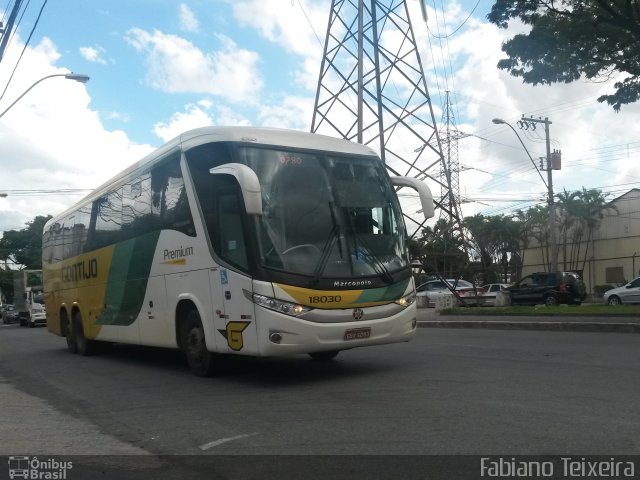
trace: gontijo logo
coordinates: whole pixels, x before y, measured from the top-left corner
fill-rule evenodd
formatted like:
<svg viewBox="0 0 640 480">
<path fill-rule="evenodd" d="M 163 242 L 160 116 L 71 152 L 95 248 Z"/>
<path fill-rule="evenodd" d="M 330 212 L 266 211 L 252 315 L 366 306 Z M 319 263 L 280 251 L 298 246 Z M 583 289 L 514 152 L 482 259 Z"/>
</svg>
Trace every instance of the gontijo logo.
<svg viewBox="0 0 640 480">
<path fill-rule="evenodd" d="M 76 282 L 82 280 L 86 280 L 98 277 L 98 262 L 97 258 L 91 258 L 91 259 L 78 262 L 62 267 L 62 282 Z"/>
</svg>

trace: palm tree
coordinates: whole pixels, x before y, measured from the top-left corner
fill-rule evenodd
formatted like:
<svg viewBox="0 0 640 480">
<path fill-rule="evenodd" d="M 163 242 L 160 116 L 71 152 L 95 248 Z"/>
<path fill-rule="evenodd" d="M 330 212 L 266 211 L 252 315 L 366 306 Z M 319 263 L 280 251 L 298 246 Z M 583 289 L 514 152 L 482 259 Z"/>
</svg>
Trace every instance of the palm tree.
<svg viewBox="0 0 640 480">
<path fill-rule="evenodd" d="M 495 250 L 494 245 L 495 240 L 492 229 L 489 224 L 489 218 L 481 214 L 476 215 L 464 218 L 463 226 L 468 233 L 470 252 L 473 260 L 480 263 L 483 276 L 487 281 L 490 277 L 490 268 L 493 262 L 493 255 Z"/>
<path fill-rule="evenodd" d="M 549 259 L 549 254 L 548 205 L 537 205 L 528 209 L 524 212 L 520 210 L 517 213 L 518 222 L 520 227 L 519 234 L 521 249 L 521 260 L 524 264 L 525 251 L 531 245 L 531 239 L 535 239 L 540 245 L 542 262 L 545 266 L 549 264 L 545 259 Z"/>
<path fill-rule="evenodd" d="M 582 209 L 580 219 L 583 224 L 587 234 L 584 255 L 582 263 L 582 270 L 584 271 L 588 256 L 589 242 L 592 241 L 594 231 L 598 228 L 606 213 L 611 210 L 618 212 L 617 206 L 607 201 L 606 196 L 600 189 L 586 189 L 583 187 L 581 192 L 579 192 L 579 197 L 582 202 Z"/>
<path fill-rule="evenodd" d="M 474 257 L 480 262 L 485 281 L 495 281 L 500 274 L 505 279 L 508 274 L 509 260 L 519 256 L 519 234 L 520 226 L 518 220 L 511 217 L 502 215 L 494 216 L 486 216 L 478 214 L 464 219 L 464 226 L 469 235 L 469 246 Z"/>
<path fill-rule="evenodd" d="M 448 277 L 455 276 L 460 272 L 464 270 L 468 260 L 465 255 L 460 238 L 453 234 L 452 224 L 448 223 L 445 219 L 439 219 L 433 227 L 426 226 L 422 231 L 422 236 L 418 240 L 419 257 L 425 271 L 433 271 L 443 274 Z"/>
<path fill-rule="evenodd" d="M 576 242 L 572 241 L 571 255 L 568 255 L 567 250 L 571 233 L 575 235 L 579 233 L 575 227 L 579 220 L 579 215 L 581 208 L 580 191 L 569 192 L 564 188 L 562 193 L 556 194 L 559 217 L 560 217 L 560 235 L 562 239 L 563 258 L 564 270 L 571 270 L 571 262 L 575 248 Z"/>
</svg>

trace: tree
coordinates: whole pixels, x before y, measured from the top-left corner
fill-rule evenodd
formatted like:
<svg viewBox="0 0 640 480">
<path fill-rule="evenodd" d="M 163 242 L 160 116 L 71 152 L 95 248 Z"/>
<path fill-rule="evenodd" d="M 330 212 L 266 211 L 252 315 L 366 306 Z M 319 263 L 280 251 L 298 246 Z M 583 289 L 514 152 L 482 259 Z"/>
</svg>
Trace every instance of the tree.
<svg viewBox="0 0 640 480">
<path fill-rule="evenodd" d="M 0 266 L 0 290 L 5 296 L 5 300 L 9 303 L 13 303 L 14 289 L 13 277 L 14 271 L 12 270 L 5 270 Z"/>
<path fill-rule="evenodd" d="M 535 239 L 541 250 L 542 263 L 548 266 L 548 262 L 544 260 L 549 258 L 549 226 L 548 222 L 549 214 L 548 205 L 537 205 L 524 211 L 518 210 L 515 217 L 518 222 L 518 235 L 520 247 L 519 259 L 520 261 L 520 267 L 524 262 L 526 249 L 529 248 L 532 239 Z M 521 269 L 516 272 L 516 277 L 520 279 Z"/>
<path fill-rule="evenodd" d="M 529 33 L 516 35 L 502 45 L 502 49 L 509 57 L 499 61 L 498 66 L 529 84 L 568 83 L 579 79 L 584 75 L 587 79 L 597 81 L 607 80 L 617 74 L 626 74 L 624 78 L 614 83 L 615 93 L 598 97 L 599 102 L 607 102 L 618 112 L 623 104 L 633 103 L 640 98 L 640 0 L 497 0 L 486 18 L 501 28 L 506 28 L 511 20 L 518 19 L 531 27 Z"/>
<path fill-rule="evenodd" d="M 25 229 L 17 230 L 5 231 L 3 236 L 0 240 L 0 260 L 5 261 L 9 260 L 14 263 L 23 265 L 28 269 L 42 269 L 42 234 L 45 223 L 52 217 L 50 216 L 36 216 L 33 221 L 26 223 Z"/>
<path fill-rule="evenodd" d="M 583 224 L 587 234 L 584 256 L 581 269 L 584 270 L 587 260 L 589 246 L 589 242 L 593 239 L 593 234 L 600 224 L 606 212 L 612 210 L 618 213 L 617 207 L 606 200 L 606 196 L 600 189 L 586 189 L 583 187 L 579 195 L 583 203 L 583 207 L 580 218 Z"/>
<path fill-rule="evenodd" d="M 579 217 L 582 209 L 582 204 L 579 191 L 570 192 L 563 188 L 563 192 L 554 195 L 558 200 L 556 213 L 559 215 L 560 236 L 562 240 L 563 258 L 564 270 L 570 270 L 578 267 L 572 267 L 570 258 L 573 257 L 576 245 L 579 245 L 579 240 L 575 237 L 581 237 L 582 231 Z M 568 250 L 570 238 L 572 247 L 570 253 Z"/>
<path fill-rule="evenodd" d="M 455 277 L 458 273 L 463 271 L 468 261 L 464 252 L 462 242 L 452 231 L 452 225 L 443 219 L 439 219 L 433 227 L 426 226 L 422 231 L 422 236 L 418 242 L 420 246 L 417 252 L 424 269 L 426 271 L 438 273 L 447 277 Z"/>
<path fill-rule="evenodd" d="M 510 259 L 514 259 L 518 256 L 520 224 L 517 218 L 502 215 L 494 216 L 485 216 L 480 214 L 464 218 L 464 225 L 470 236 L 469 245 L 474 256 L 481 264 L 485 282 L 495 281 L 500 277 L 507 278 Z"/>
<path fill-rule="evenodd" d="M 599 226 L 601 221 L 609 210 L 617 212 L 617 207 L 606 200 L 606 196 L 600 189 L 587 189 L 583 187 L 580 191 L 557 193 L 562 239 L 563 237 L 564 269 L 577 271 L 584 270 L 588 258 L 589 246 L 593 239 L 593 235 Z"/>
</svg>

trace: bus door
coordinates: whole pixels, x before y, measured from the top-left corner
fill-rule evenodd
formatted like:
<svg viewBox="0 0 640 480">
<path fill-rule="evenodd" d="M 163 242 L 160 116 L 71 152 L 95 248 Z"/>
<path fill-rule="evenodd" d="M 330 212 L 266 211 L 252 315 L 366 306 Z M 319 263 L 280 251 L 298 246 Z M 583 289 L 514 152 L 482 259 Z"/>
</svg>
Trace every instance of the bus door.
<svg viewBox="0 0 640 480">
<path fill-rule="evenodd" d="M 217 270 L 212 271 L 212 284 L 218 283 L 222 294 L 222 308 L 218 308 L 214 313 L 216 334 L 223 337 L 227 347 L 227 352 L 252 355 L 258 354 L 257 329 L 255 323 L 255 308 L 251 298 L 252 290 L 252 279 L 249 273 L 249 261 L 247 247 L 247 238 L 243 212 L 244 208 L 239 186 L 235 184 L 220 188 L 214 193 L 216 210 L 215 220 L 216 224 L 210 231 L 215 250 L 223 263 Z M 215 343 L 220 345 L 219 336 Z"/>
</svg>

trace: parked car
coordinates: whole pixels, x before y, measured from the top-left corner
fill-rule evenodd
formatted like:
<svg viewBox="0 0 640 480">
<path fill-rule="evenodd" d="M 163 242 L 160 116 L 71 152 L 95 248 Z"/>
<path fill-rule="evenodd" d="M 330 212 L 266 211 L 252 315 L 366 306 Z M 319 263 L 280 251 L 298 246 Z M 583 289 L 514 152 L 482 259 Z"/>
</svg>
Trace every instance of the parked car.
<svg viewBox="0 0 640 480">
<path fill-rule="evenodd" d="M 522 304 L 529 305 L 544 304 L 550 306 L 560 304 L 572 304 L 579 305 L 586 297 L 586 288 L 584 283 L 578 274 L 571 272 L 539 272 L 526 276 L 507 289 L 510 295 L 512 304 Z"/>
<path fill-rule="evenodd" d="M 603 296 L 604 301 L 610 305 L 617 305 L 625 303 L 640 303 L 640 276 L 625 285 L 606 291 Z"/>
<path fill-rule="evenodd" d="M 484 299 L 483 305 L 491 306 L 495 306 L 496 299 L 498 292 L 507 290 L 509 286 L 508 284 L 500 283 L 494 283 L 492 284 L 488 284 L 481 287 L 484 291 L 483 295 Z"/>
<path fill-rule="evenodd" d="M 18 323 L 18 314 L 15 309 L 14 305 L 9 304 L 5 304 L 2 308 L 2 323 L 7 324 L 14 323 Z"/>
<path fill-rule="evenodd" d="M 416 287 L 416 296 L 419 297 L 418 302 L 419 305 L 431 306 L 435 305 L 435 300 L 438 296 L 453 295 L 443 280 L 431 280 Z M 459 296 L 463 297 L 473 297 L 477 294 L 479 296 L 485 292 L 481 287 L 477 287 L 474 292 L 474 286 L 470 282 L 460 279 L 446 279 L 446 282 L 450 285 L 454 287 Z"/>
</svg>

